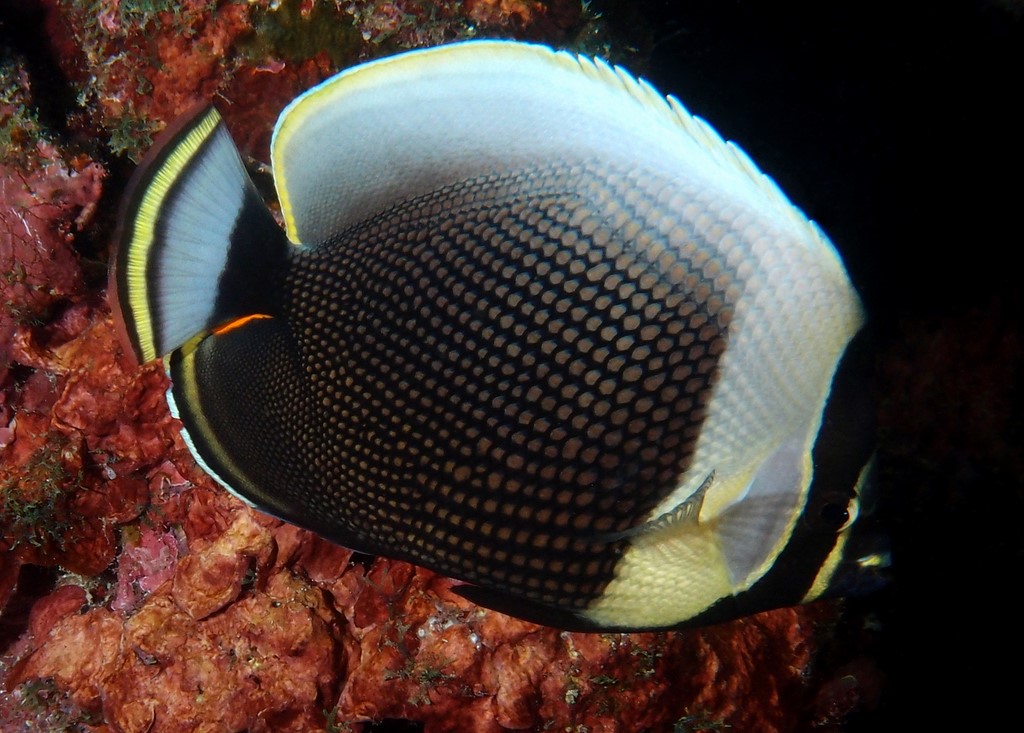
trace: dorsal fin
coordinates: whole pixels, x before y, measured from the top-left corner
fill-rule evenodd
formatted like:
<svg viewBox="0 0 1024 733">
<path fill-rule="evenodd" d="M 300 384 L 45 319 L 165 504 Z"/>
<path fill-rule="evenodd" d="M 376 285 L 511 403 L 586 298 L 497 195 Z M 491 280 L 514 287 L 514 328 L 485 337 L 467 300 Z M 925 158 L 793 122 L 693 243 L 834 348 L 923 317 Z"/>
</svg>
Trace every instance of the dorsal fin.
<svg viewBox="0 0 1024 733">
<path fill-rule="evenodd" d="M 724 142 L 707 123 L 691 115 L 677 99 L 664 96 L 620 67 L 538 45 L 501 41 L 468 41 L 389 57 L 346 70 L 298 97 L 284 110 L 276 126 L 272 147 L 274 173 L 290 240 L 315 244 L 399 200 L 419 195 L 449 182 L 538 161 L 594 155 L 628 161 L 638 156 L 668 172 L 714 180 L 759 202 L 759 207 L 800 223 L 809 241 L 828 242 L 736 145 Z"/>
</svg>

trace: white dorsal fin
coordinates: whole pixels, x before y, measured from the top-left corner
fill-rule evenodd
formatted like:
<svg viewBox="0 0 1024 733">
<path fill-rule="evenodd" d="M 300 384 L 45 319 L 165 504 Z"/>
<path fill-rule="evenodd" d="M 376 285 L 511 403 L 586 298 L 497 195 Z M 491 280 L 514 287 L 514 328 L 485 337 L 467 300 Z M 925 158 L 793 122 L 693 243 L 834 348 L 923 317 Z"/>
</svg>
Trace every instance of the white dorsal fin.
<svg viewBox="0 0 1024 733">
<path fill-rule="evenodd" d="M 809 222 L 736 146 L 724 142 L 706 122 L 690 115 L 678 100 L 664 96 L 620 67 L 541 46 L 505 41 L 468 41 L 389 57 L 348 69 L 298 97 L 282 113 L 274 133 L 271 158 L 290 240 L 315 244 L 397 201 L 467 177 L 568 157 L 594 155 L 627 163 L 634 160 L 674 174 L 720 181 L 779 216 L 798 221 L 814 241 L 823 241 Z"/>
</svg>

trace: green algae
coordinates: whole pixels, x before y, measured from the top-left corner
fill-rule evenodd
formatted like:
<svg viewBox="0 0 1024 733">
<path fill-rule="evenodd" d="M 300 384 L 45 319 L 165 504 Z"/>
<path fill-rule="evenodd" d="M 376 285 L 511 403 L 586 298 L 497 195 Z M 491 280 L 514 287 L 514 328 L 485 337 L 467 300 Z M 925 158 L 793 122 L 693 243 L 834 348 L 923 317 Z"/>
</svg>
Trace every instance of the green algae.
<svg viewBox="0 0 1024 733">
<path fill-rule="evenodd" d="M 315 5 L 307 12 L 303 12 L 302 3 L 297 0 L 284 0 L 265 8 L 255 8 L 252 17 L 253 31 L 239 40 L 238 49 L 243 55 L 251 60 L 263 60 L 270 58 L 288 61 L 303 61 L 324 52 L 337 68 L 351 62 L 357 55 L 362 43 L 362 37 L 354 24 L 352 16 L 340 11 L 335 5 L 320 3 Z"/>
<path fill-rule="evenodd" d="M 34 152 L 38 141 L 45 137 L 45 132 L 31 103 L 28 75 L 19 59 L 6 53 L 0 48 L 0 161 L 7 163 L 14 163 L 23 168 L 28 168 L 35 159 Z"/>
</svg>

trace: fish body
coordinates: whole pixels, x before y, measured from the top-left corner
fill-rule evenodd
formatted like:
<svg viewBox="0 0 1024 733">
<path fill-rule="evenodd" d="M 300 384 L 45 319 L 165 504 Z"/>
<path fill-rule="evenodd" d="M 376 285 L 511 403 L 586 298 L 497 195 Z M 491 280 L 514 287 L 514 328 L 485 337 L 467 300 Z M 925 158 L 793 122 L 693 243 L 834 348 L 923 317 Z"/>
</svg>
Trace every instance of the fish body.
<svg viewBox="0 0 1024 733">
<path fill-rule="evenodd" d="M 222 485 L 257 507 L 355 550 L 408 560 L 466 582 L 458 591 L 483 605 L 561 628 L 588 630 L 668 628 L 710 622 L 830 595 L 879 558 L 851 540 L 873 456 L 870 407 L 864 400 L 864 310 L 834 247 L 736 147 L 723 141 L 703 122 L 620 68 L 540 46 L 502 41 L 474 41 L 403 54 L 349 69 L 301 96 L 284 110 L 273 135 L 272 164 L 285 227 L 279 227 L 251 183 L 218 112 L 201 109 L 170 130 L 141 167 L 127 197 L 110 287 L 127 340 L 141 362 L 163 356 L 173 384 L 167 396 L 197 462 Z"/>
</svg>

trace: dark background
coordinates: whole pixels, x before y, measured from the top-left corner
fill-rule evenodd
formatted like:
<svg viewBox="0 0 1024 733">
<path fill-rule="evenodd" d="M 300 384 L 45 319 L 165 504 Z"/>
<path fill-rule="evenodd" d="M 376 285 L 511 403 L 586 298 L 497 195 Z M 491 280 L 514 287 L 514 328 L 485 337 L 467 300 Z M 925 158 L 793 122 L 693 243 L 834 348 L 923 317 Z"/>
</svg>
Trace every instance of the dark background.
<svg viewBox="0 0 1024 733">
<path fill-rule="evenodd" d="M 737 143 L 833 238 L 865 300 L 879 344 L 881 518 L 892 538 L 894 579 L 882 594 L 853 602 L 854 610 L 876 620 L 878 633 L 869 649 L 882 681 L 881 700 L 849 718 L 843 730 L 1007 730 L 1019 725 L 1022 645 L 1020 591 L 1024 497 L 1021 298 L 1022 135 L 1024 118 L 1024 2 L 825 2 L 802 4 L 721 0 L 702 2 L 640 2 L 636 8 L 651 19 L 651 55 L 645 75 Z"/>
</svg>

